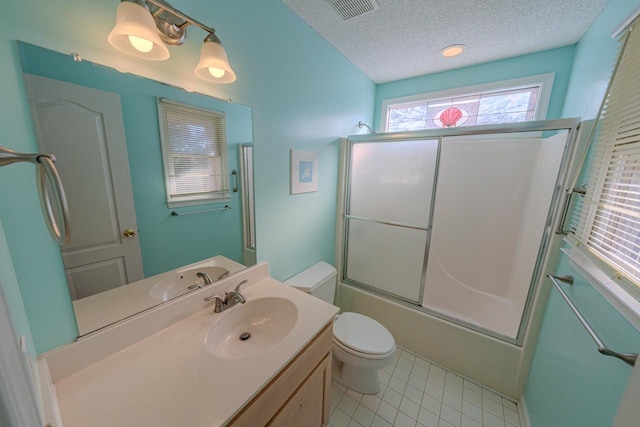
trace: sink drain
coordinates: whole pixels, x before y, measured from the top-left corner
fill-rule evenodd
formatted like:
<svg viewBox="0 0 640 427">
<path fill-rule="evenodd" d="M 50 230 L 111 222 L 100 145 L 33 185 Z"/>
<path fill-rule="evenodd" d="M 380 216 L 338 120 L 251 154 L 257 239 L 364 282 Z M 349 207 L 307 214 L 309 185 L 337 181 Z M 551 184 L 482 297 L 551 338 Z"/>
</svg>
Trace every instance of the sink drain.
<svg viewBox="0 0 640 427">
<path fill-rule="evenodd" d="M 251 334 L 247 332 L 240 334 L 239 338 L 241 341 L 245 341 L 249 339 L 251 336 Z"/>
</svg>

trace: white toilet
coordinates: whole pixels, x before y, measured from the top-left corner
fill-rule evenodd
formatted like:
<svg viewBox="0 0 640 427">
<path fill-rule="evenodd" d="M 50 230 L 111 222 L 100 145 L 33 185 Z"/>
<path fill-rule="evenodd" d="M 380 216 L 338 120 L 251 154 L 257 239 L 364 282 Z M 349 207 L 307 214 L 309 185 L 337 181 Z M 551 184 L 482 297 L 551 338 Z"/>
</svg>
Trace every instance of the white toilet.
<svg viewBox="0 0 640 427">
<path fill-rule="evenodd" d="M 386 328 L 376 321 L 366 316 L 357 313 L 347 312 L 336 316 L 333 331 L 333 378 L 348 388 L 366 394 L 377 394 L 380 389 L 378 370 L 383 368 L 392 362 L 396 346 L 394 338 Z M 324 262 L 319 262 L 286 281 L 285 283 L 330 303 L 334 301 L 336 285 L 336 268 Z"/>
</svg>

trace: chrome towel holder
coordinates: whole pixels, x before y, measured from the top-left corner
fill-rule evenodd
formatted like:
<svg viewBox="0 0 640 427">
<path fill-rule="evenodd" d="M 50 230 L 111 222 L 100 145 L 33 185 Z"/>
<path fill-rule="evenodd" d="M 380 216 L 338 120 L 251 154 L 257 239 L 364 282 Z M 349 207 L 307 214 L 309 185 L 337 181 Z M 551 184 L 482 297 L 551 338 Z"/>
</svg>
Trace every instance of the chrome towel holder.
<svg viewBox="0 0 640 427">
<path fill-rule="evenodd" d="M 185 212 L 180 213 L 175 211 L 172 211 L 170 215 L 173 216 L 181 216 L 197 214 L 213 212 L 230 210 L 232 208 L 228 205 L 223 206 L 225 207 L 220 208 L 216 208 L 210 209 Z"/>
<path fill-rule="evenodd" d="M 41 207 L 45 218 L 45 222 L 54 240 L 60 245 L 62 245 L 69 242 L 70 238 L 69 215 L 66 195 L 57 170 L 55 166 L 56 157 L 50 154 L 34 153 L 22 153 L 16 152 L 5 147 L 0 146 L 0 167 L 15 163 L 25 162 L 33 164 L 37 166 L 37 179 L 38 191 Z"/>
<path fill-rule="evenodd" d="M 615 357 L 623 361 L 633 367 L 638 359 L 638 353 L 619 353 L 609 349 L 599 337 L 565 292 L 560 286 L 559 281 L 569 284 L 573 284 L 573 276 L 568 275 L 564 276 L 557 276 L 549 274 L 547 276 L 552 282 L 554 286 L 564 300 L 595 343 L 596 343 L 598 352 L 604 355 Z"/>
</svg>

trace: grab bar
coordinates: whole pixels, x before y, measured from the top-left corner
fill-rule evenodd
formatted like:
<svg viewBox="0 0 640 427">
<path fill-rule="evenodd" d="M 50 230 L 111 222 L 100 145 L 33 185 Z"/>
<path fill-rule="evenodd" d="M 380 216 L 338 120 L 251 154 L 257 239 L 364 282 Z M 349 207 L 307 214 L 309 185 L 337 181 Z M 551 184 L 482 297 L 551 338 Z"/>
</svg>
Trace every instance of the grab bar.
<svg viewBox="0 0 640 427">
<path fill-rule="evenodd" d="M 60 245 L 70 242 L 69 212 L 66 195 L 57 170 L 54 163 L 56 159 L 53 155 L 37 153 L 19 153 L 4 147 L 0 147 L 0 167 L 15 163 L 24 162 L 32 163 L 39 167 L 37 183 L 40 202 L 45 218 L 45 222 L 54 240 Z M 49 188 L 51 188 L 56 196 L 52 199 Z"/>
<path fill-rule="evenodd" d="M 567 295 L 562 289 L 558 281 L 559 280 L 569 284 L 573 284 L 573 276 L 557 276 L 549 274 L 547 276 L 551 281 L 562 297 L 576 316 L 582 325 L 596 344 L 598 352 L 604 355 L 615 357 L 623 361 L 633 367 L 637 361 L 638 353 L 618 353 L 606 347 L 606 346 Z"/>
<path fill-rule="evenodd" d="M 172 211 L 170 215 L 173 216 L 183 216 L 196 214 L 213 212 L 220 211 L 230 210 L 232 208 L 228 205 L 226 205 L 222 208 L 218 208 L 203 210 L 194 211 L 179 213 L 175 211 Z"/>
</svg>

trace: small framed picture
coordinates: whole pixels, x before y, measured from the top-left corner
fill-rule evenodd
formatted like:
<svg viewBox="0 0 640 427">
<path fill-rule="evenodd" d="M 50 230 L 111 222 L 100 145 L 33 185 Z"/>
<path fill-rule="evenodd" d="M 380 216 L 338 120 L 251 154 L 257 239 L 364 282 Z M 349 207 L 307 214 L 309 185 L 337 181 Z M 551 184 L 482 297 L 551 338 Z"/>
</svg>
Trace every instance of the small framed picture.
<svg viewBox="0 0 640 427">
<path fill-rule="evenodd" d="M 304 193 L 317 191 L 318 187 L 318 172 L 317 153 L 294 150 L 290 150 L 291 164 L 291 173 L 290 178 L 291 186 L 290 190 L 292 194 Z"/>
</svg>

